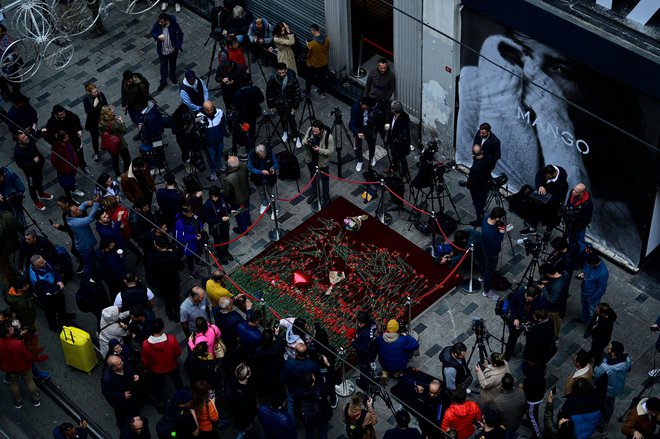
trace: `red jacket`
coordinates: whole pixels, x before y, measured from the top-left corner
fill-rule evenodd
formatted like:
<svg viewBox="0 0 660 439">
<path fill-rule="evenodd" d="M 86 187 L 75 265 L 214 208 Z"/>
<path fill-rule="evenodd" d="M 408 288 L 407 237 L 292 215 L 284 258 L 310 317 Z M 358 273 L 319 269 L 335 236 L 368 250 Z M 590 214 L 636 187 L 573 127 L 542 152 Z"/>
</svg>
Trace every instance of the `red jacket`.
<svg viewBox="0 0 660 439">
<path fill-rule="evenodd" d="M 57 141 L 52 144 L 50 160 L 53 166 L 59 174 L 74 175 L 77 173 L 77 167 L 79 162 L 74 149 L 70 142 L 65 143 L 61 141 Z"/>
<path fill-rule="evenodd" d="M 6 373 L 21 373 L 31 369 L 33 358 L 32 353 L 28 350 L 23 341 L 15 338 L 2 338 L 0 341 L 0 369 Z"/>
<path fill-rule="evenodd" d="M 446 431 L 452 429 L 456 430 L 458 434 L 457 439 L 464 439 L 469 437 L 474 433 L 475 429 L 473 421 L 478 420 L 480 421 L 482 417 L 481 412 L 477 404 L 472 401 L 467 401 L 461 404 L 452 403 L 445 413 L 442 421 L 441 430 Z"/>
<path fill-rule="evenodd" d="M 170 334 L 164 334 L 159 337 L 152 336 L 143 341 L 141 358 L 143 367 L 150 372 L 161 374 L 170 373 L 177 365 L 177 360 L 181 353 L 181 349 L 175 337 Z"/>
</svg>

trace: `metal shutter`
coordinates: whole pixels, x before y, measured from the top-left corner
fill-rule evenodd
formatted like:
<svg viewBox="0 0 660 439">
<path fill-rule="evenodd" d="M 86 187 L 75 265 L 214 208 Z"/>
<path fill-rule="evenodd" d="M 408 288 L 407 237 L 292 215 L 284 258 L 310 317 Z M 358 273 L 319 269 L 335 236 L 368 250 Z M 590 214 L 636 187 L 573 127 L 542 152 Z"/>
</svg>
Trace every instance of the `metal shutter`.
<svg viewBox="0 0 660 439">
<path fill-rule="evenodd" d="M 325 23 L 324 0 L 246 0 L 246 8 L 257 18 L 262 17 L 274 25 L 279 21 L 283 21 L 288 24 L 293 33 L 295 34 L 300 44 L 304 44 L 306 39 L 310 38 L 309 27 L 311 24 L 316 23 L 321 27 L 322 33 L 326 34 Z"/>
</svg>

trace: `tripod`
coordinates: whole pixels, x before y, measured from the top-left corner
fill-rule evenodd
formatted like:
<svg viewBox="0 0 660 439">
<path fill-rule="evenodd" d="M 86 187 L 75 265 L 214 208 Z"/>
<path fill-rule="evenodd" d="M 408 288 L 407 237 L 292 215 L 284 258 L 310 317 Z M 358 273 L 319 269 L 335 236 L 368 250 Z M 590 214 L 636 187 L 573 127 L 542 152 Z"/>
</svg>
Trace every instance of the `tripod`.
<svg viewBox="0 0 660 439">
<path fill-rule="evenodd" d="M 442 172 L 437 172 L 435 166 L 429 162 L 421 166 L 418 175 L 414 180 L 420 179 L 420 183 L 414 192 L 415 184 L 411 181 L 411 194 L 413 194 L 413 204 L 419 209 L 428 211 L 429 199 L 430 201 L 431 211 L 436 211 L 434 202 L 437 198 L 439 205 L 437 212 L 444 213 L 444 198 L 448 198 L 456 215 L 458 222 L 460 222 L 460 217 Z M 413 223 L 418 220 L 421 214 L 419 211 L 415 210 L 408 219 L 411 223 L 408 230 L 412 227 Z M 424 198 L 418 205 L 418 198 L 420 194 L 424 194 Z M 428 189 L 428 192 L 424 193 L 424 189 Z"/>
<path fill-rule="evenodd" d="M 335 144 L 337 153 L 337 163 L 338 169 L 337 176 L 342 179 L 342 171 L 343 159 L 342 154 L 344 142 L 344 135 L 352 149 L 354 146 L 353 139 L 343 120 L 341 110 L 337 107 L 330 113 L 335 116 L 331 130 L 332 135 L 335 140 Z"/>
<path fill-rule="evenodd" d="M 272 137 L 276 134 L 288 152 L 291 153 L 291 149 L 288 143 L 284 141 L 281 134 L 278 130 L 278 126 L 279 126 L 281 122 L 281 118 L 278 118 L 278 122 L 274 123 L 272 119 L 273 115 L 269 112 L 266 109 L 263 113 L 261 118 L 258 122 L 258 128 L 255 136 L 255 140 L 258 139 L 262 129 L 264 126 L 266 131 L 265 135 L 266 141 L 266 146 L 270 148 L 272 147 Z"/>
<path fill-rule="evenodd" d="M 618 418 L 618 422 L 622 422 L 628 413 L 631 409 L 635 409 L 635 407 L 639 402 L 643 395 L 647 390 L 651 390 L 655 384 L 660 382 L 660 372 L 657 372 L 653 375 L 648 378 L 643 382 L 643 386 L 639 393 L 632 399 L 631 403 L 624 413 L 621 414 Z M 650 391 L 649 394 L 650 397 Z"/>
<path fill-rule="evenodd" d="M 487 211 L 492 202 L 494 202 L 496 206 L 504 208 L 504 202 L 505 198 L 500 191 L 500 187 L 492 188 L 489 190 L 489 194 L 483 211 Z"/>
<path fill-rule="evenodd" d="M 224 36 L 220 32 L 212 30 L 203 46 L 206 47 L 212 37 L 214 42 L 207 75 L 206 84 L 208 88 L 208 86 L 213 68 L 218 43 L 220 43 L 220 48 L 221 52 L 225 45 L 224 40 Z"/>
<path fill-rule="evenodd" d="M 298 123 L 298 130 L 302 132 L 303 123 L 309 121 L 310 124 L 316 120 L 315 112 L 312 101 L 310 96 L 304 96 L 304 102 L 302 110 L 300 114 L 300 119 Z M 305 115 L 307 111 L 307 117 Z"/>
<path fill-rule="evenodd" d="M 500 339 L 494 336 L 486 329 L 484 321 L 481 319 L 474 319 L 473 324 L 473 329 L 476 335 L 476 339 L 469 356 L 466 364 L 469 364 L 476 349 L 479 355 L 479 364 L 482 365 L 486 362 L 490 355 L 488 351 L 493 352 L 488 341 L 492 338 L 502 343 L 504 338 Z"/>
<path fill-rule="evenodd" d="M 513 291 L 517 291 L 527 279 L 527 284 L 531 284 L 540 265 L 540 251 L 538 252 L 532 251 L 532 259 L 526 268 L 522 276 L 521 280 L 517 283 L 513 289 Z"/>
</svg>

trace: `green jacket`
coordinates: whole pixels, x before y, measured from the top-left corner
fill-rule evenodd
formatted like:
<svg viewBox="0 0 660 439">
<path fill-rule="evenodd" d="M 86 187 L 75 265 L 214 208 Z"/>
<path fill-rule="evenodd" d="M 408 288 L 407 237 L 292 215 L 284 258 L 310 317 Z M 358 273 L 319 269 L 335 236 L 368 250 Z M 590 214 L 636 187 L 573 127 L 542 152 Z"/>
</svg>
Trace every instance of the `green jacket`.
<svg viewBox="0 0 660 439">
<path fill-rule="evenodd" d="M 12 288 L 6 288 L 4 293 L 5 300 L 23 326 L 33 333 L 36 329 L 35 324 L 37 310 L 34 300 L 29 296 L 25 294 L 18 295 L 12 294 L 14 289 Z"/>
</svg>

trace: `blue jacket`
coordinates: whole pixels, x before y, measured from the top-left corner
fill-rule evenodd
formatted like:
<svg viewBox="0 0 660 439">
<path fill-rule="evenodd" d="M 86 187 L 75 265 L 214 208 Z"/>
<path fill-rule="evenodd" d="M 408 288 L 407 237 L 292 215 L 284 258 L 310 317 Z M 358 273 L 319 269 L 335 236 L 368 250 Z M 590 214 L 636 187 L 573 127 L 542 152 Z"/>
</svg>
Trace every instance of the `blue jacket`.
<svg viewBox="0 0 660 439">
<path fill-rule="evenodd" d="M 517 319 L 522 323 L 532 320 L 532 316 L 524 314 L 525 306 L 525 287 L 522 287 L 513 293 L 509 302 L 509 307 L 511 315 L 509 321 L 513 324 L 513 320 Z M 543 296 L 540 294 L 532 301 L 532 305 L 528 308 L 530 313 L 535 309 L 547 309 L 547 303 Z"/>
<path fill-rule="evenodd" d="M 378 336 L 376 343 L 379 362 L 384 370 L 394 372 L 404 370 L 407 366 L 411 353 L 419 348 L 419 343 L 412 337 L 408 335 L 400 334 L 385 333 Z M 398 337 L 393 336 L 398 335 Z"/>
<path fill-rule="evenodd" d="M 183 244 L 183 251 L 185 256 L 192 256 L 198 254 L 199 242 L 197 235 L 201 233 L 203 229 L 203 225 L 196 215 L 189 219 L 182 213 L 177 215 L 177 219 L 175 225 L 175 239 Z"/>
<path fill-rule="evenodd" d="M 258 410 L 258 419 L 263 428 L 266 439 L 297 439 L 297 433 L 295 421 L 291 417 L 285 409 L 274 409 L 268 404 L 262 404 Z"/>
<path fill-rule="evenodd" d="M 29 270 L 29 280 L 34 289 L 35 294 L 40 298 L 57 294 L 61 291 L 60 287 L 57 285 L 61 280 L 59 273 L 47 261 L 46 264 L 43 268 L 37 269 L 31 264 Z"/>
<path fill-rule="evenodd" d="M 351 346 L 355 349 L 358 357 L 358 362 L 362 364 L 373 362 L 377 356 L 377 347 L 376 342 L 379 332 L 376 323 L 372 320 L 363 327 L 357 329 L 356 335 L 355 339 L 351 342 Z"/>
<path fill-rule="evenodd" d="M 272 27 L 266 19 L 262 18 L 263 25 L 261 33 L 258 31 L 256 25 L 256 20 L 251 23 L 248 30 L 247 34 L 250 42 L 254 42 L 255 38 L 256 37 L 264 39 L 264 44 L 268 45 L 272 43 L 273 40 Z"/>
<path fill-rule="evenodd" d="M 281 373 L 280 378 L 281 383 L 287 386 L 288 392 L 296 394 L 302 389 L 301 377 L 307 372 L 313 372 L 318 378 L 320 375 L 320 371 L 317 362 L 309 358 L 303 359 L 293 358 L 286 361 Z"/>
<path fill-rule="evenodd" d="M 263 337 L 261 331 L 256 327 L 250 326 L 248 322 L 243 321 L 237 325 L 237 334 L 240 340 L 241 347 L 246 351 L 244 352 L 251 354 L 255 352 L 257 348 L 261 345 Z"/>
<path fill-rule="evenodd" d="M 588 413 L 571 415 L 570 418 L 573 422 L 575 439 L 589 439 L 596 430 L 601 418 L 601 411 L 595 411 Z"/>
<path fill-rule="evenodd" d="M 203 116 L 204 123 L 208 145 L 224 145 L 225 121 L 223 115 L 223 111 L 219 108 L 216 107 L 214 116 L 208 116 L 202 112 L 197 114 Z"/>
<path fill-rule="evenodd" d="M 5 199 L 17 194 L 24 194 L 25 190 L 25 186 L 17 174 L 7 167 L 2 167 L 0 171 L 5 173 L 5 179 L 0 185 L 0 193 Z"/>
<path fill-rule="evenodd" d="M 95 202 L 92 207 L 91 211 L 84 217 L 67 217 L 67 224 L 74 236 L 74 241 L 76 249 L 80 252 L 93 249 L 97 242 L 96 238 L 91 228 L 91 224 L 94 220 L 94 216 L 100 206 L 99 202 Z M 84 212 L 89 208 L 88 203 L 82 203 L 79 208 Z"/>
<path fill-rule="evenodd" d="M 351 107 L 351 114 L 349 122 L 349 129 L 356 137 L 358 133 L 364 133 L 366 136 L 363 115 L 363 110 L 359 101 L 354 103 Z"/>
<path fill-rule="evenodd" d="M 631 361 L 628 354 L 624 354 L 622 358 L 618 359 L 607 358 L 598 366 L 594 370 L 594 378 L 597 379 L 606 373 L 608 377 L 607 386 L 607 396 L 616 397 L 622 393 L 627 375 L 631 368 Z"/>
<path fill-rule="evenodd" d="M 180 50 L 182 48 L 183 38 L 183 32 L 181 28 L 178 24 L 174 15 L 170 15 L 169 36 L 172 47 L 176 50 Z M 162 54 L 162 42 L 158 38 L 159 35 L 163 34 L 163 26 L 161 26 L 157 20 L 152 27 L 151 31 L 151 35 L 157 43 L 156 49 L 159 56 Z"/>
<path fill-rule="evenodd" d="M 111 221 L 107 224 L 102 224 L 97 221 L 95 225 L 99 238 L 102 239 L 105 237 L 112 239 L 115 243 L 118 249 L 125 249 L 125 242 L 121 235 L 121 223 L 113 221 Z"/>
<path fill-rule="evenodd" d="M 595 303 L 599 303 L 606 290 L 609 274 L 608 269 L 602 260 L 595 268 L 588 264 L 585 264 L 584 270 L 584 279 L 582 283 L 581 292 L 582 297 L 590 302 Z"/>
</svg>

